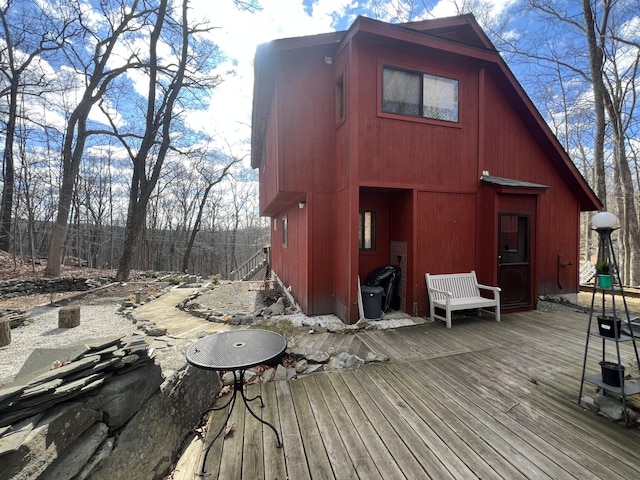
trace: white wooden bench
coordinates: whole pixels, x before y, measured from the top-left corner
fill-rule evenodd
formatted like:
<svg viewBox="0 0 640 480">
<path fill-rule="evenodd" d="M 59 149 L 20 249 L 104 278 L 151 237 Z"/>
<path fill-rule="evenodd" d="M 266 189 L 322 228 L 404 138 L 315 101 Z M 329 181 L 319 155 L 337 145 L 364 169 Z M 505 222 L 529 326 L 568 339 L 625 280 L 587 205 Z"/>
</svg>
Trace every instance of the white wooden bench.
<svg viewBox="0 0 640 480">
<path fill-rule="evenodd" d="M 444 320 L 447 328 L 451 328 L 451 312 L 459 310 L 493 308 L 496 321 L 500 322 L 500 288 L 478 284 L 475 272 L 434 275 L 427 273 L 425 275 L 430 307 L 430 317 L 433 321 L 437 319 Z M 493 298 L 481 297 L 480 289 L 487 290 L 493 292 Z M 436 314 L 436 307 L 445 311 L 447 316 L 443 317 Z"/>
</svg>

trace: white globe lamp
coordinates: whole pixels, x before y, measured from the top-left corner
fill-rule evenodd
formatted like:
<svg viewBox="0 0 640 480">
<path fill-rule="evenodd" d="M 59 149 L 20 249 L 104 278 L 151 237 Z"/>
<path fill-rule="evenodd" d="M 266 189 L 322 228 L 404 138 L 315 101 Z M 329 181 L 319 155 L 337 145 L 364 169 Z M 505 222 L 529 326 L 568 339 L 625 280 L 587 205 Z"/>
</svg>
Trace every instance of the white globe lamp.
<svg viewBox="0 0 640 480">
<path fill-rule="evenodd" d="M 603 211 L 593 216 L 592 220 L 592 224 L 594 228 L 598 230 L 613 229 L 618 223 L 618 219 L 615 215 L 610 212 Z"/>
</svg>

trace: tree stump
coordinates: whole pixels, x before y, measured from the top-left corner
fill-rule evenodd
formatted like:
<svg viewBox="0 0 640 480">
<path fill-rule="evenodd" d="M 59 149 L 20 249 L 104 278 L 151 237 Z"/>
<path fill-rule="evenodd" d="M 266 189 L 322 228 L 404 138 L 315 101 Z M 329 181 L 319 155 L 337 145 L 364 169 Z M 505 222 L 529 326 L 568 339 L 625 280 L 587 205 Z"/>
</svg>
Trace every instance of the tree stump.
<svg viewBox="0 0 640 480">
<path fill-rule="evenodd" d="M 10 323 L 9 319 L 4 319 L 0 318 L 0 347 L 6 346 L 11 343 L 11 336 Z"/>
<path fill-rule="evenodd" d="M 59 311 L 58 317 L 58 324 L 59 328 L 71 328 L 76 327 L 80 325 L 80 306 L 71 306 L 69 307 L 61 307 Z"/>
</svg>

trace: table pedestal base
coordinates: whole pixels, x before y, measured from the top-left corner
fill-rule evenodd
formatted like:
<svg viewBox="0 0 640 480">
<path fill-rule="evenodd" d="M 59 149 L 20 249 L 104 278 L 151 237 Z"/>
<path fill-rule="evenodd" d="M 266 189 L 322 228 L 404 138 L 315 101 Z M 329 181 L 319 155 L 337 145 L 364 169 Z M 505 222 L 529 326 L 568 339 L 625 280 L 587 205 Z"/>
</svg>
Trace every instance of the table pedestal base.
<svg viewBox="0 0 640 480">
<path fill-rule="evenodd" d="M 206 459 L 214 443 L 225 430 L 235 404 L 238 393 L 240 394 L 247 410 L 253 417 L 263 424 L 271 428 L 275 434 L 277 442 L 276 444 L 277 448 L 282 448 L 282 443 L 279 434 L 274 425 L 260 418 L 250 407 L 249 403 L 259 398 L 260 402 L 260 408 L 264 408 L 264 403 L 261 394 L 251 398 L 247 398 L 244 392 L 244 375 L 246 370 L 239 370 L 237 373 L 234 369 L 233 373 L 234 377 L 234 387 L 231 397 L 228 402 L 221 406 L 208 409 L 203 413 L 222 410 L 229 407 L 227 415 L 220 429 L 207 448 L 202 463 L 201 471 L 197 476 L 205 476 L 205 471 Z"/>
</svg>

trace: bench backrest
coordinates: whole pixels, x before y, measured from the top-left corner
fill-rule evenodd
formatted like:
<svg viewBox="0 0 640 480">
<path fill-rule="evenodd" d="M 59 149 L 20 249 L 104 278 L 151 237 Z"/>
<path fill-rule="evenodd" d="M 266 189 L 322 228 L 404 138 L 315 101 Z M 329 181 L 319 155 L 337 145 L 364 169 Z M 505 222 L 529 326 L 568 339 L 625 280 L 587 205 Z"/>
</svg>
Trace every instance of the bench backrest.
<svg viewBox="0 0 640 480">
<path fill-rule="evenodd" d="M 462 273 L 437 275 L 425 274 L 427 289 L 434 288 L 440 290 L 444 290 L 452 293 L 454 298 L 471 298 L 481 296 L 479 290 L 475 270 L 468 273 Z M 441 300 L 445 298 L 445 294 L 429 291 L 435 300 Z"/>
</svg>

